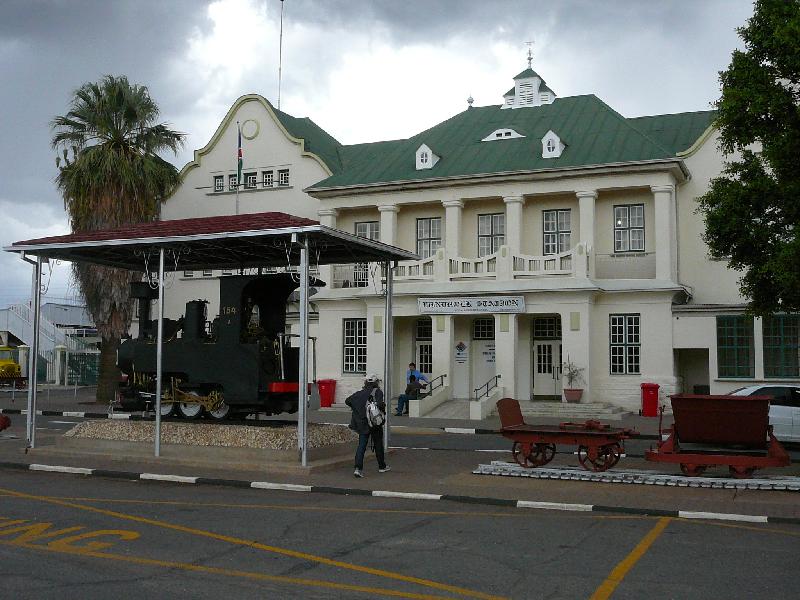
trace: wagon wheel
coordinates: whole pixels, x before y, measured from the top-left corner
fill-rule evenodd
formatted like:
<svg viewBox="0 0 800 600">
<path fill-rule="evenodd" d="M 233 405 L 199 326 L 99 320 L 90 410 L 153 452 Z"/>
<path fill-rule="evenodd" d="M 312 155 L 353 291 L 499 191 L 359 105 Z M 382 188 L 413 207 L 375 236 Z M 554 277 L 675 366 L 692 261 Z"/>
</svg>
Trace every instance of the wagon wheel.
<svg viewBox="0 0 800 600">
<path fill-rule="evenodd" d="M 620 444 L 616 443 L 612 443 L 604 446 L 600 449 L 601 453 L 605 456 L 608 463 L 609 463 L 606 467 L 606 469 L 614 467 L 619 461 L 621 457 L 622 451 Z"/>
<path fill-rule="evenodd" d="M 731 476 L 736 478 L 741 479 L 751 478 L 755 470 L 755 467 L 741 466 L 729 465 L 729 472 Z"/>
<path fill-rule="evenodd" d="M 532 444 L 515 441 L 512 446 L 512 455 L 515 461 L 522 467 L 529 468 L 536 466 L 534 462 L 531 460 L 532 448 Z"/>
<path fill-rule="evenodd" d="M 681 463 L 680 466 L 681 470 L 685 475 L 690 477 L 701 476 L 705 471 L 708 465 L 700 465 L 688 463 Z"/>
<path fill-rule="evenodd" d="M 608 450 L 608 446 L 598 447 L 597 458 L 590 458 L 589 448 L 582 445 L 578 447 L 578 457 L 579 461 L 584 468 L 588 470 L 598 472 L 606 470 L 615 464 L 613 453 Z"/>
<path fill-rule="evenodd" d="M 556 448 L 555 444 L 537 443 L 533 448 L 531 454 L 527 457 L 533 464 L 533 466 L 542 466 L 550 462 L 554 457 L 556 453 Z"/>
</svg>

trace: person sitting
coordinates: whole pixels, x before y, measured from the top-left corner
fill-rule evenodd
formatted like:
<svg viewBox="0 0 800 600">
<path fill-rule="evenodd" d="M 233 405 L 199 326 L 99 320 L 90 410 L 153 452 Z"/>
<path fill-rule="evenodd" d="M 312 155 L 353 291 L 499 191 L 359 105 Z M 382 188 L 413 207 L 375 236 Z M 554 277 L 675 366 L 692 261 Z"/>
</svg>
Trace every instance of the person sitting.
<svg viewBox="0 0 800 600">
<path fill-rule="evenodd" d="M 423 383 L 429 383 L 427 377 L 418 370 L 415 363 L 411 362 L 408 366 L 407 375 L 406 374 L 407 384 L 411 379 L 412 374 L 418 382 Z"/>
<path fill-rule="evenodd" d="M 397 411 L 394 416 L 408 415 L 408 404 L 411 399 L 419 399 L 420 390 L 427 384 L 422 384 L 418 382 L 416 376 L 412 374 L 409 376 L 409 380 L 404 394 L 401 394 L 398 398 Z"/>
</svg>

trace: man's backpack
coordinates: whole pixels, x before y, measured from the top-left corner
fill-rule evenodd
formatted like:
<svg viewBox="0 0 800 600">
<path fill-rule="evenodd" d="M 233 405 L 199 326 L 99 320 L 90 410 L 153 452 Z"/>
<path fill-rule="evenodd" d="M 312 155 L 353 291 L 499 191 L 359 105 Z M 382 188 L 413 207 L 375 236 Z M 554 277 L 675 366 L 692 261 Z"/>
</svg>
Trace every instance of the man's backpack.
<svg viewBox="0 0 800 600">
<path fill-rule="evenodd" d="M 366 416 L 368 424 L 372 428 L 382 426 L 385 421 L 385 417 L 374 398 L 375 390 L 373 390 L 366 402 Z"/>
</svg>

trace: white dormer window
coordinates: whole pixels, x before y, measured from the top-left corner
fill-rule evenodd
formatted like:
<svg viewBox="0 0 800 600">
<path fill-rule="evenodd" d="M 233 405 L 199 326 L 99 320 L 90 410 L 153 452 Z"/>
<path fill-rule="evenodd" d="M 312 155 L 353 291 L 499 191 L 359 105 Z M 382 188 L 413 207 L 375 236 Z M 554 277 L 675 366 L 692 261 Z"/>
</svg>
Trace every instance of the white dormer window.
<svg viewBox="0 0 800 600">
<path fill-rule="evenodd" d="M 439 158 L 426 144 L 422 144 L 416 151 L 416 170 L 431 169 L 438 162 Z"/>
<path fill-rule="evenodd" d="M 481 140 L 482 141 L 493 141 L 503 139 L 508 139 L 521 138 L 525 137 L 514 130 L 506 128 L 496 130 Z"/>
<path fill-rule="evenodd" d="M 560 139 L 551 129 L 545 135 L 542 139 L 542 158 L 559 158 L 565 148 L 565 144 Z"/>
</svg>

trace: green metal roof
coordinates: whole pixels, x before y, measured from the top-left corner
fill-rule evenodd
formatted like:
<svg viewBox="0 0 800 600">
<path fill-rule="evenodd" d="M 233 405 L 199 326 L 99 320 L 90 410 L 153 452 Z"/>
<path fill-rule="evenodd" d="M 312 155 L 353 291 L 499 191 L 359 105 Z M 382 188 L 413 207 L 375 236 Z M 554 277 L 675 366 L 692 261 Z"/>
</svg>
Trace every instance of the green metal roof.
<svg viewBox="0 0 800 600">
<path fill-rule="evenodd" d="M 281 123 L 291 135 L 304 140 L 304 149 L 315 154 L 320 157 L 334 174 L 342 172 L 342 164 L 340 155 L 342 144 L 307 117 L 297 118 L 279 110 L 270 103 L 271 108 Z"/>
<path fill-rule="evenodd" d="M 529 67 L 522 72 L 517 75 L 513 78 L 515 80 L 524 78 L 537 77 L 543 81 L 540 75 L 539 75 Z"/>
<path fill-rule="evenodd" d="M 408 139 L 341 147 L 342 171 L 312 186 L 309 190 L 398 182 L 409 182 L 441 178 L 558 168 L 565 168 L 674 158 L 677 139 L 684 139 L 696 130 L 701 120 L 681 134 L 675 134 L 673 144 L 669 128 L 674 127 L 684 131 L 682 120 L 665 119 L 663 126 L 637 119 L 626 119 L 594 95 L 558 98 L 551 104 L 516 110 L 502 110 L 500 106 L 472 107 L 431 128 Z M 566 146 L 560 158 L 542 159 L 541 139 L 551 128 Z M 441 159 L 432 169 L 415 170 L 415 151 L 423 143 L 427 144 Z M 526 137 L 484 142 L 480 141 L 498 128 L 512 128 Z"/>
<path fill-rule="evenodd" d="M 713 122 L 717 115 L 717 111 L 710 110 L 662 115 L 647 116 L 628 119 L 639 130 L 658 141 L 661 145 L 676 153 L 686 150 L 691 147 L 694 143 Z"/>
</svg>

